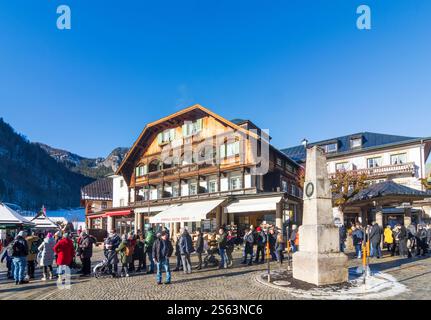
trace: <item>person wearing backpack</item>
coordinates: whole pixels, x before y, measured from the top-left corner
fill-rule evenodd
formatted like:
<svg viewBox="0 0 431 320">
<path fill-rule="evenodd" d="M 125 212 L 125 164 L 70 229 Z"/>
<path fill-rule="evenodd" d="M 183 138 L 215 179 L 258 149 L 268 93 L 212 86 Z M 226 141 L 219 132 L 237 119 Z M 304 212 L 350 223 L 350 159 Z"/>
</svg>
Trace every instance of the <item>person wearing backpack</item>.
<svg viewBox="0 0 431 320">
<path fill-rule="evenodd" d="M 12 259 L 14 270 L 14 279 L 16 285 L 28 283 L 25 279 L 25 273 L 27 261 L 27 256 L 29 251 L 27 242 L 24 237 L 25 237 L 25 231 L 20 231 L 16 237 L 12 244 L 12 253 L 13 261 Z"/>
<path fill-rule="evenodd" d="M 28 245 L 29 253 L 27 257 L 27 272 L 30 279 L 34 279 L 35 267 L 36 258 L 39 251 L 38 248 L 39 247 L 41 243 L 41 239 L 34 233 L 36 232 L 32 232 L 30 236 L 26 237 L 27 245 Z"/>
</svg>

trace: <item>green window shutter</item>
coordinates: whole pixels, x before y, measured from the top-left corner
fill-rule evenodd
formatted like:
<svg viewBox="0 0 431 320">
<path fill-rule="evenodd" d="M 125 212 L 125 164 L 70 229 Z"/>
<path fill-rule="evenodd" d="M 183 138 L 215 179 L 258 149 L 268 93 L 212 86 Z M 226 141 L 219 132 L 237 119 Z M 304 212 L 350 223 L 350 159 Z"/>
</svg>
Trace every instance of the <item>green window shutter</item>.
<svg viewBox="0 0 431 320">
<path fill-rule="evenodd" d="M 143 172 L 144 174 L 148 174 L 148 165 L 144 165 L 143 168 Z"/>
<path fill-rule="evenodd" d="M 182 129 L 182 133 L 185 138 L 187 135 L 187 124 L 183 124 Z"/>
<path fill-rule="evenodd" d="M 240 153 L 240 141 L 235 141 L 234 146 L 234 154 L 237 155 Z"/>
<path fill-rule="evenodd" d="M 199 119 L 197 121 L 197 129 L 198 131 L 202 130 L 203 126 L 203 118 Z"/>
<path fill-rule="evenodd" d="M 170 129 L 169 140 L 172 141 L 175 139 L 175 129 Z"/>
<path fill-rule="evenodd" d="M 139 167 L 136 167 L 135 170 L 135 176 L 138 177 L 139 175 Z"/>
<path fill-rule="evenodd" d="M 157 137 L 158 144 L 162 144 L 163 142 L 163 132 L 162 132 L 158 134 Z"/>
<path fill-rule="evenodd" d="M 220 158 L 225 158 L 226 156 L 226 144 L 222 144 L 220 147 Z"/>
</svg>

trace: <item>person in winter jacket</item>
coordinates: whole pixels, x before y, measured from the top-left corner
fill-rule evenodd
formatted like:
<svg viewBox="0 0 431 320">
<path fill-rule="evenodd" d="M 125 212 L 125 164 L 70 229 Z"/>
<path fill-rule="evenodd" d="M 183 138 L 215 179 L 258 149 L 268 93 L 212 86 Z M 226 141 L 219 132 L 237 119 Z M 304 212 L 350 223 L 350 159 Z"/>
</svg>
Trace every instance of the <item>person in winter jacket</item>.
<svg viewBox="0 0 431 320">
<path fill-rule="evenodd" d="M 431 224 L 427 224 L 426 231 L 427 229 L 427 248 L 430 249 L 431 245 Z"/>
<path fill-rule="evenodd" d="M 129 233 L 127 236 L 128 241 L 129 241 L 132 252 L 132 255 L 133 253 L 130 263 L 129 261 L 128 270 L 130 272 L 135 272 L 134 260 L 135 254 L 135 249 L 137 241 L 137 240 L 136 236 L 132 233 Z"/>
<path fill-rule="evenodd" d="M 363 231 L 358 227 L 352 226 L 352 239 L 353 245 L 355 249 L 355 254 L 358 259 L 360 259 L 362 256 L 362 244 L 364 237 Z"/>
<path fill-rule="evenodd" d="M 255 263 L 264 263 L 265 255 L 266 236 L 265 232 L 260 228 L 262 227 L 257 227 L 256 230 L 256 235 L 257 239 L 256 242 L 257 246 L 256 251 Z M 260 258 L 260 262 L 259 260 Z"/>
<path fill-rule="evenodd" d="M 418 230 L 416 234 L 417 248 L 417 250 L 416 255 L 420 255 L 425 256 L 427 253 L 427 232 L 423 225 L 421 224 L 418 225 Z"/>
<path fill-rule="evenodd" d="M 157 275 L 156 279 L 158 284 L 162 284 L 162 267 L 166 273 L 166 280 L 165 284 L 171 284 L 171 275 L 169 263 L 169 257 L 172 255 L 173 249 L 170 239 L 169 241 L 166 232 L 162 232 L 160 236 L 155 241 L 153 245 L 153 250 L 152 255 L 156 264 L 157 268 Z"/>
<path fill-rule="evenodd" d="M 41 254 L 40 261 L 40 265 L 43 269 L 43 274 L 42 281 L 46 281 L 49 274 L 49 280 L 53 279 L 53 267 L 52 267 L 54 260 L 55 257 L 54 252 L 55 241 L 51 233 L 48 233 L 44 240 L 43 241 L 38 248 L 38 249 Z"/>
<path fill-rule="evenodd" d="M 123 274 L 125 277 L 129 277 L 129 264 L 131 263 L 133 256 L 133 247 L 132 240 L 129 236 L 129 240 L 126 235 L 122 235 L 122 240 L 116 251 L 119 255 L 119 260 L 121 264 L 120 276 L 123 277 Z"/>
<path fill-rule="evenodd" d="M 400 231 L 398 236 L 399 238 L 399 248 L 400 256 L 404 257 L 408 257 L 409 255 L 409 254 L 407 246 L 408 235 L 407 228 L 403 225 L 405 224 L 400 225 L 399 223 L 399 227 Z"/>
<path fill-rule="evenodd" d="M 30 279 L 34 279 L 34 278 L 36 259 L 38 252 L 38 248 L 41 242 L 41 239 L 34 233 L 36 232 L 32 232 L 30 236 L 26 237 L 29 253 L 27 257 L 27 272 Z"/>
<path fill-rule="evenodd" d="M 252 265 L 253 257 L 253 249 L 254 239 L 252 230 L 248 229 L 245 229 L 246 232 L 244 236 L 244 258 L 242 262 L 242 264 L 247 264 L 247 259 L 248 255 L 250 255 L 250 259 L 248 263 L 248 265 Z"/>
<path fill-rule="evenodd" d="M 183 268 L 184 273 L 190 274 L 192 272 L 191 268 L 191 264 L 190 255 L 194 250 L 191 237 L 186 228 L 181 229 L 181 235 L 179 241 L 179 245 L 181 257 Z"/>
<path fill-rule="evenodd" d="M 181 258 L 180 241 L 180 234 L 177 234 L 175 244 L 175 250 L 176 262 L 176 266 L 174 270 L 172 271 L 182 271 L 183 269 L 182 261 Z"/>
<path fill-rule="evenodd" d="M 152 254 L 153 250 L 153 246 L 155 238 L 155 235 L 153 230 L 151 227 L 147 230 L 145 238 L 145 251 L 149 261 L 150 266 L 150 270 L 147 271 L 148 274 L 150 274 L 154 273 L 154 267 L 155 267 L 153 258 Z"/>
<path fill-rule="evenodd" d="M 387 225 L 384 231 L 383 237 L 384 239 L 384 244 L 389 252 L 392 252 L 392 247 L 394 243 L 393 234 L 393 232 L 390 225 Z"/>
<path fill-rule="evenodd" d="M 145 238 L 143 234 L 139 232 L 138 235 L 134 252 L 134 260 L 138 260 L 138 266 L 136 270 L 136 272 L 146 271 L 146 263 L 145 254 L 146 256 L 145 249 Z"/>
<path fill-rule="evenodd" d="M 117 234 L 115 229 L 112 229 L 110 233 L 107 238 L 106 238 L 104 243 L 105 257 L 109 260 L 110 260 L 109 270 L 113 277 L 116 277 L 118 273 L 118 257 L 116 249 L 117 249 L 121 242 L 121 238 Z"/>
<path fill-rule="evenodd" d="M 29 283 L 25 278 L 25 272 L 27 261 L 27 256 L 29 251 L 27 242 L 24 237 L 25 237 L 25 231 L 20 231 L 12 243 L 12 251 L 14 274 L 15 285 Z"/>
<path fill-rule="evenodd" d="M 69 237 L 69 233 L 64 233 L 62 238 L 54 247 L 54 251 L 57 255 L 57 260 L 56 262 L 58 267 L 57 271 L 59 279 L 57 280 L 61 283 L 64 279 L 64 276 L 66 272 L 71 264 L 75 255 L 75 252 L 72 240 Z"/>
<path fill-rule="evenodd" d="M 380 226 L 376 223 L 378 222 L 374 221 L 371 228 L 369 236 L 370 240 L 370 243 L 372 248 L 370 254 L 372 256 L 379 258 L 381 257 L 381 251 L 380 247 L 381 239 L 381 231 Z"/>
<path fill-rule="evenodd" d="M 284 240 L 283 235 L 280 231 L 277 235 L 275 247 L 275 253 L 277 257 L 277 261 L 281 264 L 283 263 L 284 257 L 283 252 L 285 248 Z"/>
<path fill-rule="evenodd" d="M 228 265 L 229 267 L 233 265 L 233 259 L 232 254 L 234 250 L 235 242 L 235 238 L 237 238 L 233 235 L 233 231 L 231 230 L 229 230 L 227 234 L 226 250 L 226 254 L 228 259 Z"/>
<path fill-rule="evenodd" d="M 93 246 L 96 242 L 96 239 L 92 236 L 88 235 L 86 231 L 85 230 L 81 230 L 81 234 L 80 234 L 78 247 L 79 251 L 79 255 L 81 259 L 82 265 L 82 276 L 87 276 L 91 275 L 91 260 L 93 253 Z"/>
<path fill-rule="evenodd" d="M 218 247 L 219 251 L 219 254 L 221 258 L 221 263 L 220 261 L 219 269 L 226 268 L 228 267 L 228 258 L 226 254 L 227 240 L 227 235 L 224 229 L 225 228 L 219 228 L 219 236 L 217 240 Z"/>
<path fill-rule="evenodd" d="M 274 228 L 268 228 L 270 229 L 266 232 L 270 233 L 268 235 L 269 245 L 270 253 L 272 261 L 276 261 L 277 260 L 275 252 L 276 236 L 276 234 Z M 294 239 L 293 242 L 294 244 Z"/>
<path fill-rule="evenodd" d="M 200 270 L 202 267 L 202 255 L 204 251 L 204 242 L 203 235 L 200 228 L 198 228 L 197 231 L 197 237 L 196 241 L 195 252 L 197 253 L 198 259 L 198 264 L 196 267 L 197 270 Z"/>
<path fill-rule="evenodd" d="M 7 279 L 13 279 L 13 258 L 11 254 L 12 252 L 12 243 L 10 243 L 6 245 L 3 252 L 1 256 L 1 260 L 0 262 L 3 263 L 5 259 L 6 260 L 7 274 Z"/>
<path fill-rule="evenodd" d="M 347 231 L 344 225 L 340 221 L 339 230 L 339 236 L 340 248 L 340 252 L 344 252 L 345 248 L 345 242 L 347 238 Z"/>
</svg>

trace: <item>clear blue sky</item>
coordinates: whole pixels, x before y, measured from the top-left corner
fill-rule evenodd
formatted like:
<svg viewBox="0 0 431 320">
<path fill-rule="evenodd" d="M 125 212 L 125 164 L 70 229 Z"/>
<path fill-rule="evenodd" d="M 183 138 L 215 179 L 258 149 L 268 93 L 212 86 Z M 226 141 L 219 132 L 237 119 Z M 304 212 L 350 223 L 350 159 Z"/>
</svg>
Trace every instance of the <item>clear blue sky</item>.
<svg viewBox="0 0 431 320">
<path fill-rule="evenodd" d="M 0 0 L 0 116 L 33 141 L 39 141 L 86 156 L 105 156 L 116 146 L 130 146 L 147 123 L 195 103 L 199 103 L 227 118 L 248 118 L 263 128 L 269 128 L 275 146 L 280 148 L 298 144 L 305 137 L 312 141 L 363 131 L 371 131 L 416 136 L 431 136 L 431 0 L 360 0 L 287 0 L 273 1 L 232 0 L 118 1 L 46 0 L 12 1 Z M 359 31 L 356 27 L 356 7 L 364 2 L 372 9 L 372 31 Z M 61 31 L 56 28 L 56 7 L 61 4 L 68 4 L 72 11 L 72 30 Z"/>
</svg>

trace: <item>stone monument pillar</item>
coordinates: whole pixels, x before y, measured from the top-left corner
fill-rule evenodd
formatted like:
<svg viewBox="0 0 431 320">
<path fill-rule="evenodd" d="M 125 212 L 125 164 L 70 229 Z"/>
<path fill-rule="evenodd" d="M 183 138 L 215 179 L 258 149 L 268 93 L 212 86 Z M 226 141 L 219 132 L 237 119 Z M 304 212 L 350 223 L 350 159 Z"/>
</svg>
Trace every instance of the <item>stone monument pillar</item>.
<svg viewBox="0 0 431 320">
<path fill-rule="evenodd" d="M 340 283 L 348 281 L 348 275 L 347 256 L 339 251 L 339 229 L 334 225 L 332 211 L 332 194 L 329 180 L 327 170 L 326 158 L 322 149 L 316 146 L 307 150 L 306 171 L 304 189 L 303 225 L 299 227 L 299 251 L 293 254 L 293 278 L 317 285 L 323 285 Z"/>
</svg>

